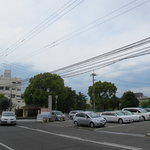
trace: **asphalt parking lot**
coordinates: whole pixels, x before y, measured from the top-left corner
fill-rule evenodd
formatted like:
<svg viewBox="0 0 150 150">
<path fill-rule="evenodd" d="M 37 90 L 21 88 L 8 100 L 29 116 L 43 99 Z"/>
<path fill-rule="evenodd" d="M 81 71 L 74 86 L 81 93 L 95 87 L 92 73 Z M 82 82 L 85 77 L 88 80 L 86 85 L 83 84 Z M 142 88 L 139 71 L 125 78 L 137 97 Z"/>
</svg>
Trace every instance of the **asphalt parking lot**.
<svg viewBox="0 0 150 150">
<path fill-rule="evenodd" d="M 150 121 L 138 122 L 127 124 L 107 123 L 105 127 L 94 128 L 86 127 L 81 126 L 77 127 L 74 126 L 72 120 L 52 122 L 46 123 L 38 122 L 35 120 L 26 120 L 20 121 L 22 120 L 18 121 L 16 126 L 0 126 L 0 134 L 1 132 L 0 141 L 0 150 L 35 150 L 33 149 L 40 150 L 50 150 L 48 149 L 55 150 L 59 149 L 72 150 L 79 149 L 84 150 L 84 149 L 88 150 L 92 149 L 97 150 L 99 149 L 104 150 L 142 150 L 149 150 L 150 144 L 150 135 L 149 137 L 150 129 Z"/>
</svg>

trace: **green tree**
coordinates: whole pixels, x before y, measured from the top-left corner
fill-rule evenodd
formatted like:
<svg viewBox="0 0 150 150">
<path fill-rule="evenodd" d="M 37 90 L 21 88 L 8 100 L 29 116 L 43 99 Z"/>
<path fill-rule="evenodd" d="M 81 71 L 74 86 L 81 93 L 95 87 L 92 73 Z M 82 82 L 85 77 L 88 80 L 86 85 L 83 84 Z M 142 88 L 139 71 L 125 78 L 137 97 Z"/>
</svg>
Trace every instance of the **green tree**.
<svg viewBox="0 0 150 150">
<path fill-rule="evenodd" d="M 121 101 L 120 103 L 120 98 L 119 98 L 115 96 L 113 97 L 109 100 L 109 108 L 113 110 L 118 109 L 119 110 L 120 109 L 120 105 Z"/>
<path fill-rule="evenodd" d="M 71 110 L 75 110 L 76 108 L 76 101 L 77 97 L 76 92 L 75 90 L 71 90 L 73 89 L 69 87 L 66 87 L 67 93 L 66 92 L 65 106 L 65 110 L 66 112 L 70 112 Z"/>
<path fill-rule="evenodd" d="M 143 107 L 146 107 L 150 106 L 148 101 L 144 101 L 139 104 Z"/>
<path fill-rule="evenodd" d="M 69 111 L 78 109 L 81 110 L 85 110 L 86 108 L 86 97 L 83 93 L 79 92 L 80 93 L 76 94 L 76 91 L 71 89 L 70 87 L 66 87 L 67 91 L 67 95 L 65 101 L 65 107 L 64 107 L 66 112 L 71 112 Z"/>
<path fill-rule="evenodd" d="M 122 103 L 121 106 L 122 108 L 127 107 L 138 107 L 139 105 L 139 101 L 136 97 L 133 92 L 129 91 L 128 91 L 124 93 L 121 99 L 122 99 Z"/>
<path fill-rule="evenodd" d="M 88 90 L 88 93 L 91 99 L 91 103 L 93 106 L 94 100 L 95 98 L 95 103 L 96 109 L 102 109 L 104 110 L 108 108 L 109 106 L 109 100 L 115 96 L 117 89 L 115 85 L 113 83 L 109 82 L 104 82 L 98 81 L 100 82 L 95 82 L 94 85 L 90 86 Z"/>
<path fill-rule="evenodd" d="M 79 92 L 77 95 L 76 105 L 76 109 L 83 110 L 87 109 L 86 108 L 86 101 L 87 101 L 86 97 L 83 93 Z"/>
<path fill-rule="evenodd" d="M 48 106 L 48 95 L 52 95 L 53 97 L 54 100 L 57 94 L 58 96 L 57 102 L 59 102 L 59 108 L 62 107 L 63 107 L 64 103 L 65 90 L 64 81 L 61 77 L 55 74 L 47 73 L 39 74 L 30 79 L 29 84 L 24 93 L 24 97 L 26 104 L 30 105 L 33 104 L 37 106 L 46 107 Z M 53 101 L 53 109 L 57 108 L 56 107 L 56 101 L 57 100 Z"/>
<path fill-rule="evenodd" d="M 5 111 L 10 107 L 10 103 L 9 99 L 4 96 L 4 94 L 0 94 L 0 112 Z"/>
</svg>

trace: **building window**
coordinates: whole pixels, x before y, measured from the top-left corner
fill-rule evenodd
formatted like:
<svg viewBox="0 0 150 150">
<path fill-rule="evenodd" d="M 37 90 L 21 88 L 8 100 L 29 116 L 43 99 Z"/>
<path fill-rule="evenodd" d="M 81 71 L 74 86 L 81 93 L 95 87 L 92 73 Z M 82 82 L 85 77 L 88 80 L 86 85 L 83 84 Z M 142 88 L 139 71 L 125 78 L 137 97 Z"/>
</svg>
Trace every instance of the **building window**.
<svg viewBox="0 0 150 150">
<path fill-rule="evenodd" d="M 13 97 L 11 98 L 15 98 L 15 94 L 10 95 Z"/>
<path fill-rule="evenodd" d="M 21 91 L 21 89 L 17 89 L 17 91 Z"/>
<path fill-rule="evenodd" d="M 5 90 L 9 90 L 9 87 L 5 87 Z"/>
<path fill-rule="evenodd" d="M 3 90 L 5 88 L 1 86 L 0 85 L 0 90 Z"/>
<path fill-rule="evenodd" d="M 22 97 L 20 95 L 16 95 L 17 99 L 18 98 Z"/>
</svg>

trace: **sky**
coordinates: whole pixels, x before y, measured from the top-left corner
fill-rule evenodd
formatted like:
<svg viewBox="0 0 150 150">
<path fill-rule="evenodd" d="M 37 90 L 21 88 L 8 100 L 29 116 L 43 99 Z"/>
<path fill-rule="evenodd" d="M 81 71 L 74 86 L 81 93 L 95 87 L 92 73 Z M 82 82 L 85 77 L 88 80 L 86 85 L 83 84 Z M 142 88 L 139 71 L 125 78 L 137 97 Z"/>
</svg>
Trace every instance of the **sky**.
<svg viewBox="0 0 150 150">
<path fill-rule="evenodd" d="M 3 74 L 5 69 L 11 69 L 13 76 L 22 78 L 23 79 L 29 78 L 39 73 L 50 72 L 57 69 L 77 63 L 82 61 L 105 53 L 150 36 L 150 0 L 72 0 L 5 0 L 0 0 L 0 74 Z M 141 92 L 146 96 L 150 96 L 150 80 L 149 76 L 150 72 L 150 55 L 147 55 L 139 57 L 125 60 L 104 68 L 97 70 L 93 69 L 96 74 L 95 81 L 105 81 L 114 83 L 117 88 L 117 95 L 120 96 L 126 91 Z M 64 78 L 65 85 L 70 87 L 78 92 L 81 92 L 87 95 L 88 87 L 92 85 L 92 76 L 91 78 L 92 71 L 84 74 L 68 78 Z"/>
</svg>

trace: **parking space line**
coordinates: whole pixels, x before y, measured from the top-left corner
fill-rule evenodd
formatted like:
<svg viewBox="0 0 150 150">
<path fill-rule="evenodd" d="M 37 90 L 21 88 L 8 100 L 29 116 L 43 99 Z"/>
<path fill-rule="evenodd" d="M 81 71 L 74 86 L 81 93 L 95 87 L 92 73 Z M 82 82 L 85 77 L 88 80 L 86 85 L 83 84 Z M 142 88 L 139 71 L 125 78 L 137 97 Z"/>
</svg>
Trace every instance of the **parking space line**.
<svg viewBox="0 0 150 150">
<path fill-rule="evenodd" d="M 0 142 L 0 145 L 5 148 L 9 150 L 15 150 L 10 147 Z"/>
<path fill-rule="evenodd" d="M 130 150 L 142 150 L 142 148 L 135 147 L 124 145 L 113 143 L 105 142 L 95 141 L 87 139 L 84 139 L 80 137 L 73 136 L 62 134 L 60 134 L 56 133 L 43 130 L 39 129 L 36 129 L 24 126 L 17 126 L 24 129 L 25 129 L 39 132 L 53 135 L 57 136 L 71 139 L 75 140 L 79 140 L 79 141 L 92 143 L 102 145 L 113 147 L 125 149 Z"/>
<path fill-rule="evenodd" d="M 96 131 L 98 132 L 112 134 L 121 135 L 125 135 L 139 137 L 145 137 L 145 135 L 143 134 L 133 134 L 135 133 L 131 134 L 133 133 L 128 133 L 118 132 L 104 131 Z"/>
</svg>

